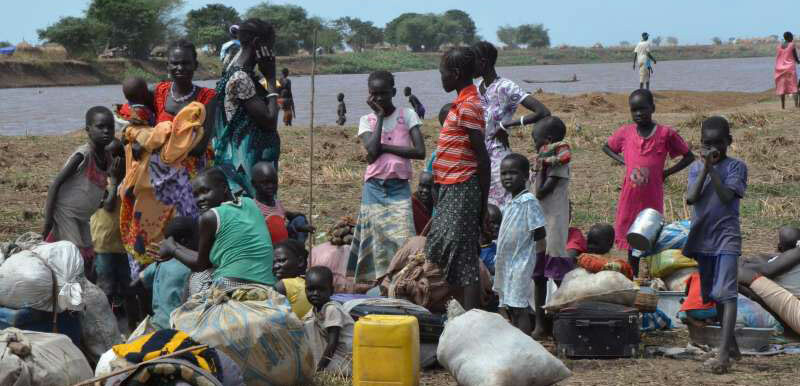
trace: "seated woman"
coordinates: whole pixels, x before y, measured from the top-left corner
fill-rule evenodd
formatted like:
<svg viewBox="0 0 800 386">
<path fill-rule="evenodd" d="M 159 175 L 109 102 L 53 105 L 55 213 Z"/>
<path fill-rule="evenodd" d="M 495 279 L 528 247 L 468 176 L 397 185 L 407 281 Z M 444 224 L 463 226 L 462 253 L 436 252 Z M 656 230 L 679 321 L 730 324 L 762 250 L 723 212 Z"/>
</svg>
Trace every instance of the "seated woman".
<svg viewBox="0 0 800 386">
<path fill-rule="evenodd" d="M 194 272 L 198 272 L 213 268 L 212 278 L 216 286 L 229 289 L 240 285 L 254 283 L 275 286 L 276 280 L 272 272 L 273 260 L 273 249 L 263 217 L 259 209 L 253 200 L 245 197 L 237 198 L 232 195 L 224 173 L 215 167 L 202 172 L 192 180 L 192 189 L 197 205 L 201 212 L 199 219 L 199 244 L 196 252 L 179 245 L 171 237 L 161 243 L 159 252 L 162 261 L 175 257 Z"/>
<path fill-rule="evenodd" d="M 739 292 L 757 302 L 778 316 L 783 323 L 791 326 L 796 332 L 800 333 L 800 290 L 800 248 L 798 244 L 800 240 L 800 229 L 793 227 L 783 227 L 779 231 L 778 255 L 768 256 L 764 259 L 757 259 L 741 263 L 739 270 Z M 789 295 L 785 301 L 776 301 L 778 293 L 782 295 Z M 764 278 L 760 286 L 754 286 L 756 279 Z M 794 326 L 790 319 L 796 320 L 798 325 Z M 770 284 L 765 287 L 763 283 Z M 794 299 L 790 299 L 793 295 Z"/>
</svg>

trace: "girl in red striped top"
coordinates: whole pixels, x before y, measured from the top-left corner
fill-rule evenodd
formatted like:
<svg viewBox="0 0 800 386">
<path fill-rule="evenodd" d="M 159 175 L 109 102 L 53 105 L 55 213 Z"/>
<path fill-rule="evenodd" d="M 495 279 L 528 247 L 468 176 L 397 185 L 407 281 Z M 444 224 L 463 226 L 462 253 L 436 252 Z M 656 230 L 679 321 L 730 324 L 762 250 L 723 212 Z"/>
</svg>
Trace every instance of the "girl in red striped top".
<svg viewBox="0 0 800 386">
<path fill-rule="evenodd" d="M 479 237 L 486 211 L 490 177 L 488 154 L 484 142 L 484 122 L 483 113 L 477 89 L 473 82 L 477 54 L 470 48 L 456 47 L 444 54 L 440 66 L 442 86 L 446 92 L 457 91 L 458 95 L 448 113 L 439 136 L 436 159 L 433 165 L 434 182 L 439 186 L 437 203 L 426 245 L 426 257 L 443 269 L 446 279 L 451 286 L 464 288 L 460 302 L 468 310 L 480 306 L 479 259 Z"/>
</svg>

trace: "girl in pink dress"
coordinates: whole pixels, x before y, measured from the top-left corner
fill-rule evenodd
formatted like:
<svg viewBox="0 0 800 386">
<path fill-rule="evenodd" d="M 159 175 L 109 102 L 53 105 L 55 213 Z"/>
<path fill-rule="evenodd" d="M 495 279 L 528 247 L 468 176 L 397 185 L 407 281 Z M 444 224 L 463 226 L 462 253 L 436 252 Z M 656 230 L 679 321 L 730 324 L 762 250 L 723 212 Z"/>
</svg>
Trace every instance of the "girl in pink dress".
<svg viewBox="0 0 800 386">
<path fill-rule="evenodd" d="M 776 94 L 780 96 L 782 109 L 785 109 L 785 95 L 790 94 L 795 94 L 795 106 L 800 108 L 800 99 L 797 94 L 798 90 L 798 80 L 796 68 L 796 64 L 800 63 L 795 46 L 793 42 L 793 34 L 785 31 L 784 36 L 785 41 L 777 47 L 777 51 L 774 75 L 776 86 Z"/>
<path fill-rule="evenodd" d="M 625 175 L 616 212 L 615 231 L 617 247 L 621 250 L 629 250 L 629 259 L 634 271 L 634 275 L 638 275 L 638 257 L 633 256 L 626 239 L 628 231 L 635 218 L 643 209 L 651 208 L 663 213 L 663 183 L 667 177 L 684 169 L 693 162 L 694 156 L 683 138 L 673 128 L 655 123 L 652 119 L 655 108 L 653 94 L 647 89 L 638 89 L 629 96 L 629 104 L 634 124 L 624 125 L 615 131 L 604 146 L 603 151 L 613 159 L 626 166 Z M 684 156 L 678 163 L 668 169 L 664 169 L 667 157 L 673 158 Z"/>
</svg>

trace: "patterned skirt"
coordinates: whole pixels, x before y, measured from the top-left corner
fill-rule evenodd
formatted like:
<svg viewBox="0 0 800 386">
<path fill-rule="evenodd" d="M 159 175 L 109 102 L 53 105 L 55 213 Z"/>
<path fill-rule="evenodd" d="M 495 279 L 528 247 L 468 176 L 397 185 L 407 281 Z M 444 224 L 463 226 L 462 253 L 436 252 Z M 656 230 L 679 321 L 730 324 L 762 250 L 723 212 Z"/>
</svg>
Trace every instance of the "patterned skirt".
<svg viewBox="0 0 800 386">
<path fill-rule="evenodd" d="M 354 232 L 348 263 L 348 276 L 354 276 L 357 283 L 366 283 L 374 281 L 386 273 L 391 261 L 398 249 L 404 245 L 407 239 L 416 234 L 413 221 L 410 187 L 408 180 L 371 178 L 365 182 L 362 194 L 362 200 L 357 225 Z"/>
<path fill-rule="evenodd" d="M 428 260 L 440 266 L 444 271 L 447 282 L 455 286 L 466 286 L 479 282 L 479 253 L 481 197 L 481 191 L 477 176 L 473 176 L 467 182 L 449 185 L 440 185 L 436 207 L 436 212 L 433 216 L 430 231 L 426 241 L 425 252 Z"/>
</svg>

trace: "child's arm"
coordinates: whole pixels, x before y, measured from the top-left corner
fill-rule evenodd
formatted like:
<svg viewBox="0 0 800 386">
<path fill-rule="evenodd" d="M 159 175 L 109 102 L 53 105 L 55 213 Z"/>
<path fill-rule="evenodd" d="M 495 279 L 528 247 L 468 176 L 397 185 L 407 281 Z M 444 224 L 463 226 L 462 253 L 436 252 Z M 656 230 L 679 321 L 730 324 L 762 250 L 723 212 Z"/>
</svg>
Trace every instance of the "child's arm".
<svg viewBox="0 0 800 386">
<path fill-rule="evenodd" d="M 191 250 L 179 244 L 171 237 L 163 241 L 160 246 L 159 254 L 161 257 L 160 261 L 164 261 L 174 257 L 194 272 L 200 272 L 213 267 L 210 261 L 209 255 L 215 241 L 215 236 L 217 225 L 217 220 L 215 214 L 210 210 L 203 213 L 199 219 L 199 240 L 198 251 Z"/>
<path fill-rule="evenodd" d="M 681 160 L 676 164 L 670 168 L 664 170 L 663 175 L 663 179 L 667 179 L 669 176 L 677 173 L 684 169 L 693 163 L 695 159 L 695 155 L 690 151 L 685 154 Z"/>
<path fill-rule="evenodd" d="M 319 363 L 317 367 L 317 371 L 321 371 L 325 369 L 329 364 L 338 344 L 341 327 L 337 326 L 326 327 L 327 335 L 327 344 L 324 351 Z"/>
<path fill-rule="evenodd" d="M 418 126 L 413 126 L 410 131 L 413 147 L 398 146 L 385 144 L 381 145 L 384 152 L 397 155 L 398 156 L 409 159 L 416 159 L 421 160 L 425 158 L 425 144 Z"/>
<path fill-rule="evenodd" d="M 44 216 L 45 218 L 42 236 L 46 238 L 54 226 L 53 214 L 54 207 L 60 187 L 64 182 L 75 174 L 79 165 L 83 162 L 84 156 L 80 153 L 76 153 L 67 163 L 63 169 L 58 173 L 48 190 L 48 194 L 45 206 Z"/>
<path fill-rule="evenodd" d="M 719 174 L 715 168 L 709 166 L 708 174 L 711 178 L 711 184 L 713 187 L 720 200 L 724 204 L 728 204 L 736 197 L 736 193 L 730 188 L 723 183 Z"/>
<path fill-rule="evenodd" d="M 559 181 L 562 177 L 548 176 L 543 184 L 537 189 L 536 194 L 536 198 L 540 200 L 544 199 L 551 194 L 557 185 Z"/>
<path fill-rule="evenodd" d="M 367 152 L 367 159 L 370 164 L 376 161 L 380 156 L 382 151 L 381 136 L 382 138 L 383 121 L 384 119 L 383 114 L 376 114 L 377 120 L 375 128 L 372 132 L 364 132 L 360 137 Z"/>
<path fill-rule="evenodd" d="M 105 198 L 103 201 L 103 209 L 109 212 L 114 212 L 116 205 L 118 187 L 122 180 L 119 177 L 121 172 L 120 169 L 124 163 L 123 164 L 122 158 L 116 157 L 112 163 L 109 174 L 110 176 Z"/>
<path fill-rule="evenodd" d="M 623 157 L 618 153 L 613 151 L 608 144 L 607 142 L 603 147 L 603 152 L 611 158 L 616 161 L 621 165 L 625 165 L 625 162 Z"/>
<path fill-rule="evenodd" d="M 657 64 L 657 62 L 655 58 L 654 58 L 650 52 L 647 52 L 647 56 L 651 61 L 652 59 L 653 64 Z"/>
<path fill-rule="evenodd" d="M 708 163 L 703 162 L 703 167 L 699 175 L 698 175 L 692 181 L 692 171 L 690 171 L 690 176 L 689 189 L 686 201 L 687 205 L 694 205 L 698 201 L 702 192 L 705 179 L 708 174 Z"/>
</svg>

